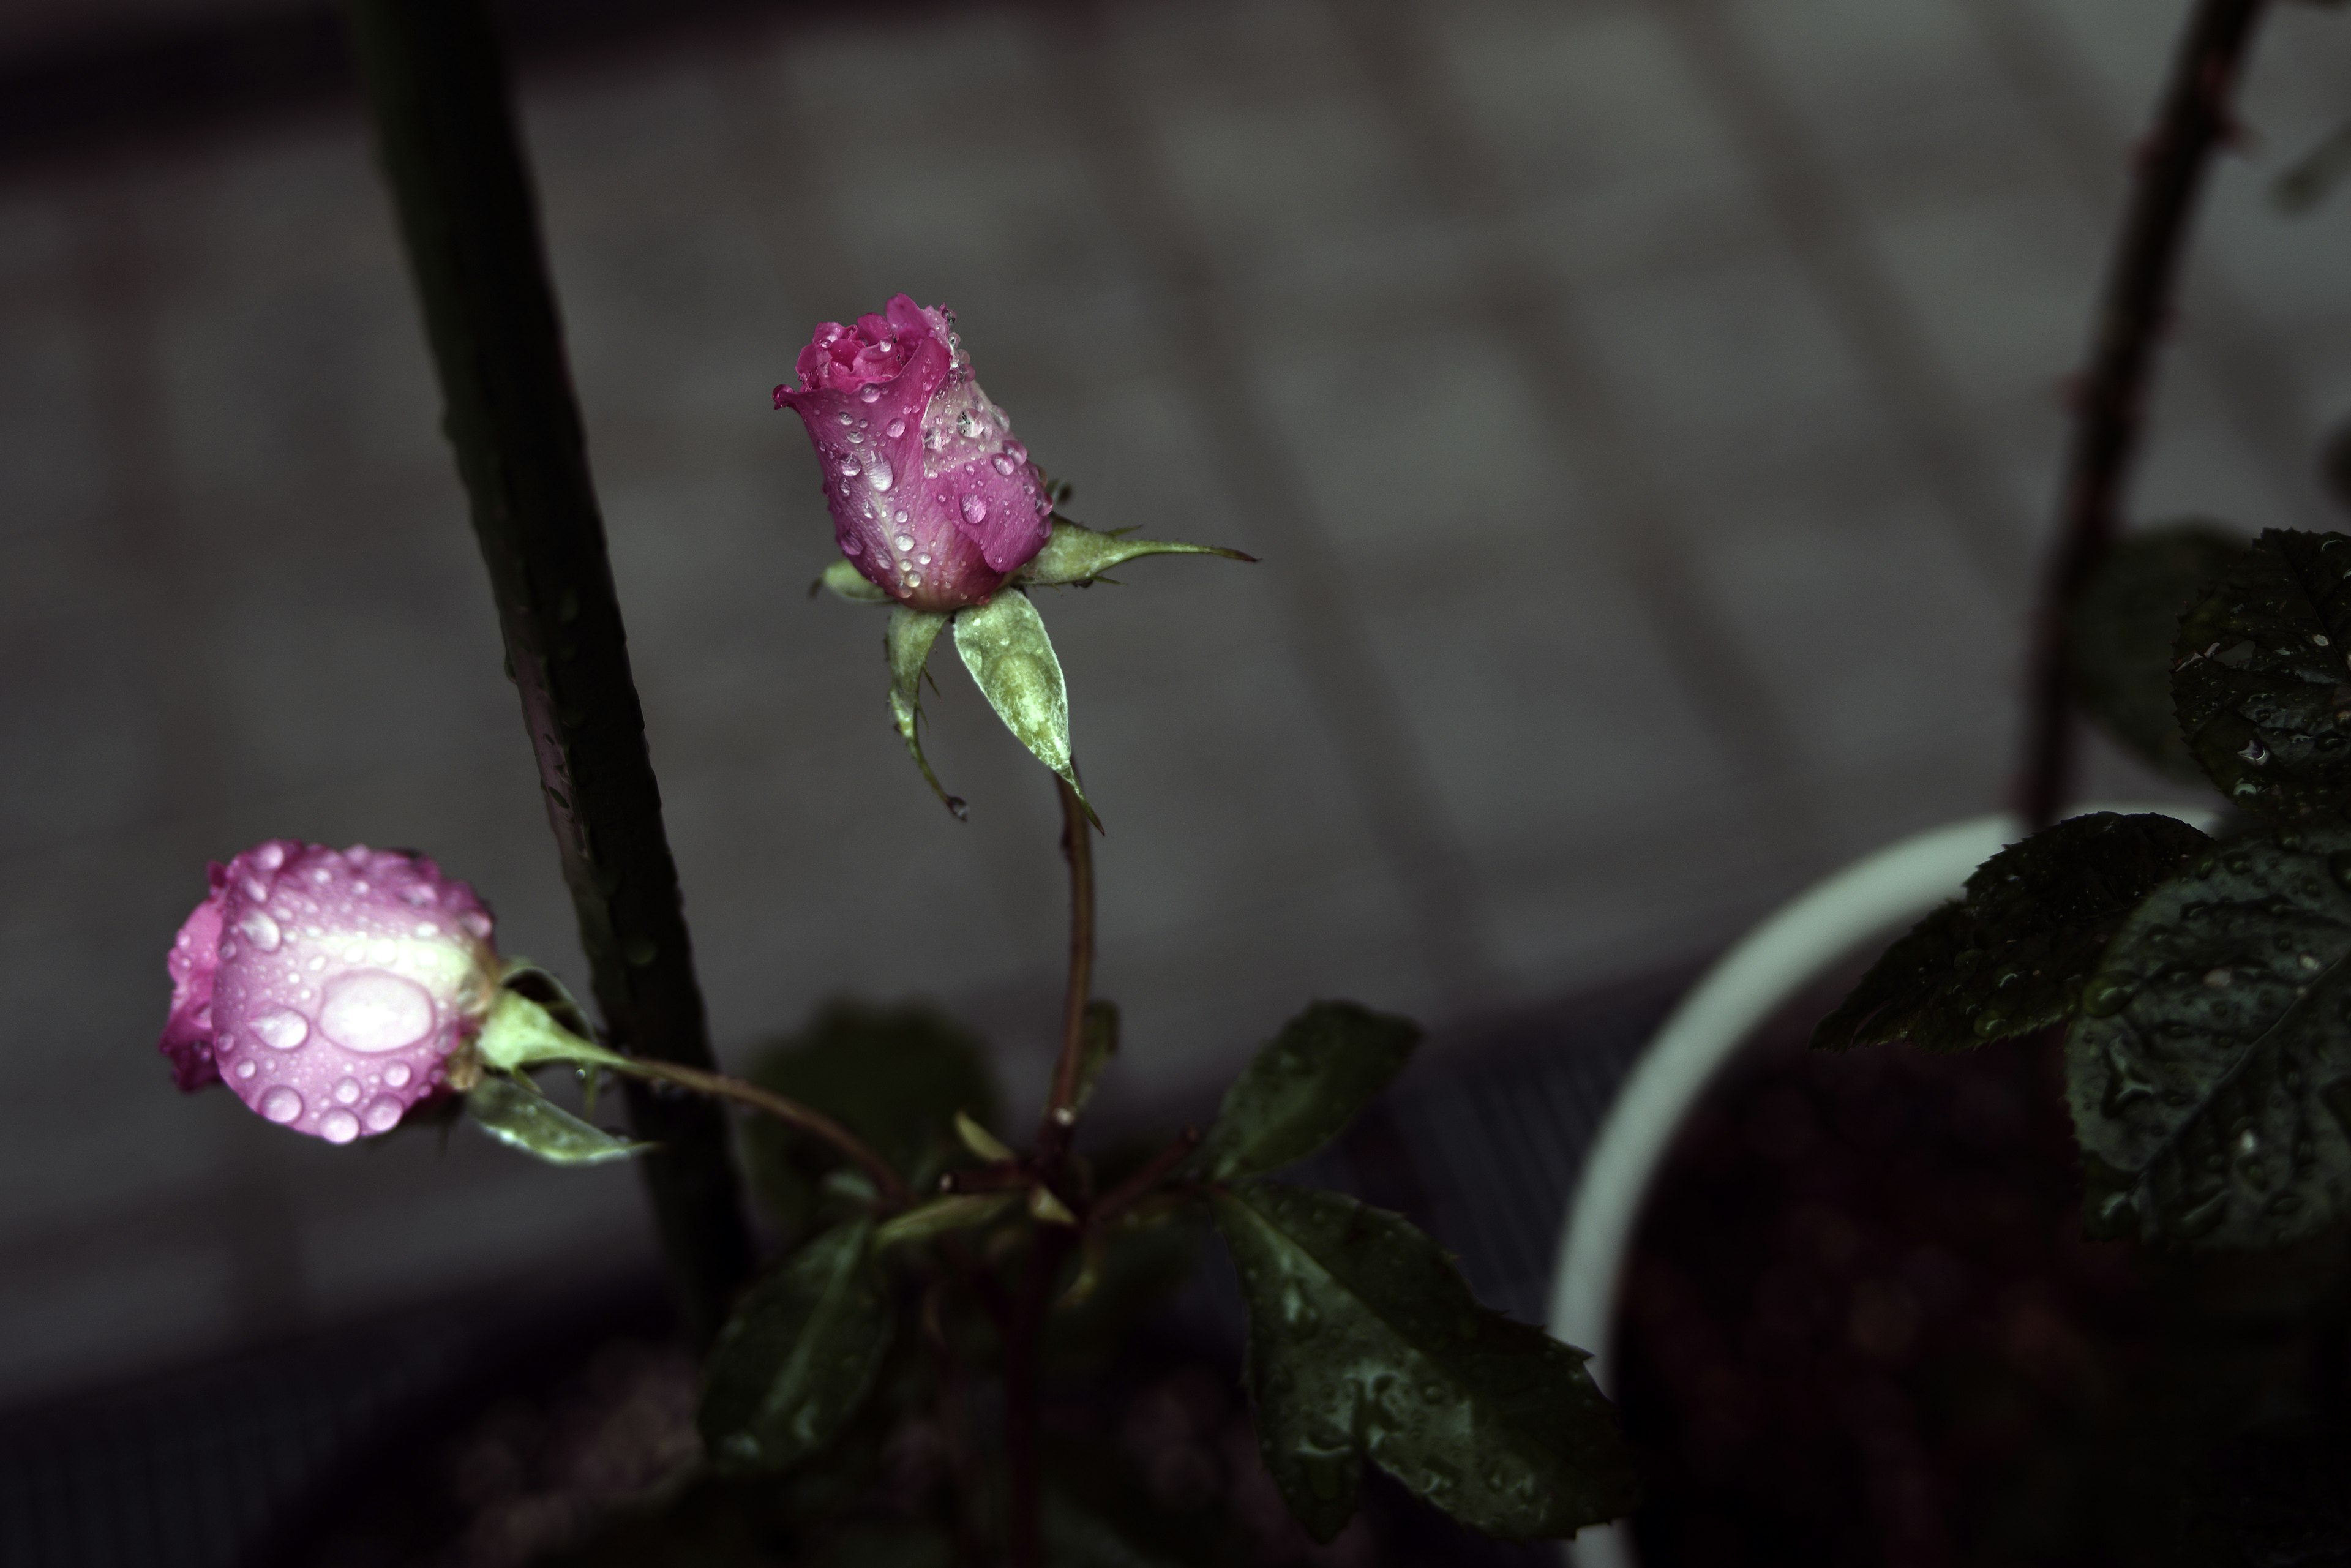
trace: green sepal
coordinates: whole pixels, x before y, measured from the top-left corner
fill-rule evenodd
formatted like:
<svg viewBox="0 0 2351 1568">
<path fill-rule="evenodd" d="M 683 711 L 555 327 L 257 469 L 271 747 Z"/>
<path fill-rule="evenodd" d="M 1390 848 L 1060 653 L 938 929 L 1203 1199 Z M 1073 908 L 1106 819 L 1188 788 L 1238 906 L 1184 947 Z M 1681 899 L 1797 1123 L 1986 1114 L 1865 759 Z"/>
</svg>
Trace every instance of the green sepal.
<svg viewBox="0 0 2351 1568">
<path fill-rule="evenodd" d="M 925 1240 L 952 1232 L 987 1225 L 1018 1205 L 1022 1196 L 1018 1190 L 987 1193 L 953 1194 L 937 1197 L 898 1215 L 884 1222 L 875 1233 L 876 1249 Z"/>
<path fill-rule="evenodd" d="M 1405 1219 L 1336 1194 L 1250 1181 L 1217 1193 L 1211 1209 L 1236 1264 L 1249 1323 L 1244 1370 L 1265 1463 L 1294 1515 L 1315 1539 L 1329 1542 L 1353 1514 L 1366 1458 L 1458 1521 L 1508 1540 L 1562 1536 L 1631 1511 L 1637 1492 L 1629 1455 L 1608 1405 L 1584 1372 L 1585 1354 L 1480 1305 L 1445 1253 Z"/>
<path fill-rule="evenodd" d="M 2273 1247 L 2314 1232 L 2351 1209 L 2351 828 L 2331 823 L 2321 830 L 2279 826 L 2220 842 L 2142 904 L 2123 924 L 2089 983 L 2066 1047 L 2068 1097 L 2085 1166 L 2085 1229 L 2095 1239 L 2134 1238 L 2220 1247 Z"/>
<path fill-rule="evenodd" d="M 944 612 L 920 612 L 901 606 L 893 611 L 885 633 L 885 654 L 892 678 L 889 698 L 893 721 L 920 772 L 942 802 L 960 821 L 968 819 L 967 803 L 944 789 L 923 753 L 919 734 L 921 716 L 920 693 L 927 660 L 939 633 L 950 619 Z"/>
<path fill-rule="evenodd" d="M 2208 522 L 2188 521 L 2133 532 L 2112 546 L 2065 620 L 2067 660 L 2076 696 L 2085 711 L 2120 744 L 2163 774 L 2200 784 L 2205 777 L 2180 731 L 2170 675 L 2181 617 L 2244 553 L 2250 541 Z"/>
<path fill-rule="evenodd" d="M 1191 1164 L 1215 1181 L 1270 1173 L 1311 1155 L 1339 1134 L 1403 1070 L 1422 1036 L 1419 1027 L 1408 1019 L 1372 1011 L 1350 1001 L 1319 1001 L 1291 1018 L 1234 1082 Z"/>
<path fill-rule="evenodd" d="M 711 1350 L 696 1419 L 710 1460 L 722 1473 L 781 1469 L 824 1449 L 853 1417 L 872 1390 L 888 1350 L 895 1322 L 886 1287 L 872 1253 L 873 1222 L 862 1218 L 843 1223 L 813 1239 L 745 1294 Z"/>
<path fill-rule="evenodd" d="M 1097 830 L 1101 825 L 1079 782 L 1071 747 L 1068 701 L 1063 675 L 1042 620 L 1026 593 L 1007 588 L 985 603 L 959 610 L 953 618 L 956 647 L 971 674 L 1006 727 L 1036 758 L 1068 784 Z"/>
<path fill-rule="evenodd" d="M 497 1141 L 559 1166 L 591 1166 L 624 1158 L 654 1146 L 598 1128 L 554 1104 L 528 1082 L 492 1072 L 464 1096 L 466 1114 Z"/>
<path fill-rule="evenodd" d="M 1016 584 L 1046 586 L 1086 586 L 1128 560 L 1154 555 L 1209 555 L 1251 563 L 1258 559 L 1235 549 L 1180 542 L 1138 539 L 1128 537 L 1129 530 L 1096 531 L 1056 514 L 1047 543 L 1012 579 Z"/>
<path fill-rule="evenodd" d="M 628 1059 L 586 1039 L 558 1019 L 550 1008 L 517 989 L 501 986 L 472 1046 L 484 1066 L 508 1073 L 544 1064 L 559 1062 L 583 1066 L 618 1067 Z"/>
<path fill-rule="evenodd" d="M 1841 1050 L 1901 1040 L 1926 1051 L 1958 1051 L 2046 1028 L 2073 1016 L 2088 977 L 2125 917 L 2158 887 L 2189 863 L 2210 841 L 2202 832 L 2167 815 L 2091 813 L 2066 821 L 2000 852 L 1969 877 L 1963 897 L 1937 908 L 1886 950 L 1813 1035 L 1815 1049 Z"/>
<path fill-rule="evenodd" d="M 891 596 L 869 580 L 847 559 L 838 559 L 830 563 L 810 585 L 810 593 L 812 598 L 819 591 L 829 591 L 843 601 L 862 604 L 881 605 L 893 602 Z"/>
<path fill-rule="evenodd" d="M 2207 775 L 2232 805 L 2278 820 L 2339 813 L 2351 797 L 2351 537 L 2272 529 L 2264 532 L 2179 623 L 2172 680 L 2177 714 L 2189 748 Z"/>
</svg>

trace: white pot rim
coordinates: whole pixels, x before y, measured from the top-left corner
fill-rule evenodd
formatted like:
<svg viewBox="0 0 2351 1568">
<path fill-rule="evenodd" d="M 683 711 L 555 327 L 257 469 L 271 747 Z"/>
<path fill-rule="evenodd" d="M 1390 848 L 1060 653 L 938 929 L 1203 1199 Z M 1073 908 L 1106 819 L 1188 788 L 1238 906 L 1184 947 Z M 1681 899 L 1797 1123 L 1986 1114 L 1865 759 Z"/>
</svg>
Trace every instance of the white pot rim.
<svg viewBox="0 0 2351 1568">
<path fill-rule="evenodd" d="M 2017 818 L 2000 812 L 1924 831 L 1872 852 L 1812 886 L 1761 921 L 1708 969 L 1661 1026 L 1608 1111 L 1586 1159 L 1562 1229 L 1547 1324 L 1552 1335 L 1591 1353 L 1590 1372 L 1604 1391 L 1610 1385 L 1614 1316 L 1625 1262 L 1648 1189 L 1690 1107 L 1756 1028 L 1825 971 L 1889 928 L 1917 919 L 1956 894 L 1977 866 L 2022 836 Z M 1583 1531 L 1566 1549 L 1576 1568 L 1635 1568 L 1629 1531 L 1604 1525 Z M 2077 812 L 2159 813 L 2209 831 L 2218 812 L 2168 802 L 2086 805 Z"/>
</svg>

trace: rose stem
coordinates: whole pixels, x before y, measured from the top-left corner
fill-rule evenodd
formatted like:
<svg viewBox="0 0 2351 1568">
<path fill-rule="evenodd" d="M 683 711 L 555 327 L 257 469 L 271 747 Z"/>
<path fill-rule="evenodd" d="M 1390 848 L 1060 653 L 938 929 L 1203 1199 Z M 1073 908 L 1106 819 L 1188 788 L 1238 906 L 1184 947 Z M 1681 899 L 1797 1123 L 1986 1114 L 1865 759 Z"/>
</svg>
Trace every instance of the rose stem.
<svg viewBox="0 0 2351 1568">
<path fill-rule="evenodd" d="M 2075 735 L 2064 634 L 2066 619 L 2118 529 L 2121 489 L 2141 437 L 2158 340 L 2169 324 L 2178 276 L 2198 193 L 2213 152 L 2231 130 L 2230 95 L 2264 0 L 2199 0 L 2182 38 L 2152 128 L 2144 144 L 2098 310 L 2088 367 L 2081 382 L 2061 496 L 2060 538 L 2046 568 L 2027 673 L 2027 729 L 2014 800 L 2028 829 L 2053 821 L 2071 794 Z"/>
<path fill-rule="evenodd" d="M 713 1097 L 730 1100 L 764 1113 L 827 1143 L 872 1177 L 883 1197 L 901 1207 L 910 1198 L 906 1186 L 887 1162 L 842 1124 L 817 1110 L 745 1081 L 674 1062 L 649 1058 L 625 1058 L 604 1064 L 613 1071 L 674 1085 Z"/>
<path fill-rule="evenodd" d="M 1075 790 L 1067 781 L 1057 779 L 1063 821 L 1062 848 L 1071 870 L 1071 918 L 1068 969 L 1061 1043 L 1039 1135 L 1040 1160 L 1050 1181 L 1067 1149 L 1076 1120 L 1075 1107 L 1083 1063 L 1086 1011 L 1090 998 L 1095 944 L 1095 892 L 1090 827 Z"/>
<path fill-rule="evenodd" d="M 602 1017 L 616 1046 L 631 1055 L 698 1071 L 715 1066 L 645 736 L 522 150 L 510 112 L 501 55 L 481 0 L 352 0 L 349 13 L 366 96 L 444 399 L 445 420 L 495 597 L 501 629 Z M 627 1094 L 636 1134 L 660 1146 L 642 1165 L 688 1332 L 708 1343 L 752 1260 L 723 1113 L 708 1102 L 657 1095 L 634 1083 Z"/>
</svg>

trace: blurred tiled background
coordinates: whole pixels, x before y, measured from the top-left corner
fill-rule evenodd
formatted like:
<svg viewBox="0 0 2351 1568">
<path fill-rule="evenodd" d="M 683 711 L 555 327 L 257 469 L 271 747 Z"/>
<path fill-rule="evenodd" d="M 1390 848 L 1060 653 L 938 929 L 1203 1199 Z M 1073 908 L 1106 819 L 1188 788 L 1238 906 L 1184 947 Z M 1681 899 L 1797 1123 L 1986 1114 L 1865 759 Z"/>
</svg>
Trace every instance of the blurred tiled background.
<svg viewBox="0 0 2351 1568">
<path fill-rule="evenodd" d="M 874 613 L 803 596 L 829 541 L 806 441 L 767 398 L 815 321 L 875 308 L 896 289 L 955 305 L 985 382 L 1090 522 L 1245 547 L 1264 565 L 1160 561 L 1044 606 L 1071 681 L 1080 755 L 1106 820 L 1102 987 L 1127 1009 L 1124 1113 L 1201 1093 L 1303 998 L 1341 993 L 1461 1026 L 1698 958 L 1805 881 L 1903 831 L 1997 805 L 2012 747 L 2021 625 L 2105 235 L 2181 0 L 1042 0 L 1028 5 L 746 8 L 526 68 L 523 100 L 594 459 L 717 1040 L 735 1058 L 831 991 L 935 996 L 987 1020 L 1019 1095 L 1041 1076 L 1063 937 L 1050 790 L 946 664 L 930 753 L 974 820 L 941 813 L 887 729 Z M 0 1400 L 16 1401 L 480 1281 L 590 1265 L 647 1246 L 632 1176 L 544 1173 L 463 1136 L 338 1151 L 266 1128 L 222 1093 L 181 1101 L 154 1053 L 168 939 L 217 857 L 268 834 L 424 846 L 496 901 L 505 947 L 582 972 L 383 197 L 353 107 L 331 91 L 279 111 L 0 151 Z M 2134 512 L 2323 527 L 2310 455 L 2351 402 L 2351 198 L 2295 220 L 2267 203 L 2266 182 L 2351 110 L 2351 20 L 2281 5 L 2246 90 L 2247 137 L 2214 189 Z M 18 4 L 0 29 L 0 68 L 269 17 L 263 0 Z M 2102 754 L 2101 792 L 2160 789 Z"/>
</svg>

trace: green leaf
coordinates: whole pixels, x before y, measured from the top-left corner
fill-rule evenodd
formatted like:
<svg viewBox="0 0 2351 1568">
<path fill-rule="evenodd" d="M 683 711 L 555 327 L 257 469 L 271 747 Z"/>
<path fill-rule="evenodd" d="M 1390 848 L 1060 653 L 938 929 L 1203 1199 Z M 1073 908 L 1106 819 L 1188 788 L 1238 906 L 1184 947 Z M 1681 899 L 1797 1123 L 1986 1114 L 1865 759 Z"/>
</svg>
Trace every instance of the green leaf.
<svg viewBox="0 0 2351 1568">
<path fill-rule="evenodd" d="M 989 1223 L 1019 1203 L 1022 1195 L 1018 1190 L 978 1194 L 954 1194 L 939 1197 L 894 1217 L 881 1226 L 874 1239 L 877 1249 L 931 1239 L 942 1235 Z"/>
<path fill-rule="evenodd" d="M 2078 702 L 2116 740 L 2151 766 L 2172 777 L 2200 784 L 2205 778 L 2182 736 L 2174 706 L 2171 674 L 2181 617 L 2248 548 L 2245 539 L 2204 522 L 2187 522 L 2134 533 L 2112 546 L 2067 621 L 2067 655 Z"/>
<path fill-rule="evenodd" d="M 946 792 L 924 755 L 920 740 L 921 686 L 931 649 L 948 618 L 945 613 L 918 612 L 902 606 L 893 611 L 885 632 L 885 655 L 891 673 L 890 703 L 893 720 L 917 768 L 939 799 L 958 820 L 967 820 L 967 808 L 962 800 Z"/>
<path fill-rule="evenodd" d="M 2351 796 L 2351 667 L 2345 655 L 2351 651 L 2351 538 L 2269 529 L 2181 621 L 2173 684 L 2178 716 L 2190 752 L 2231 802 L 2273 819 L 2342 811 Z"/>
<path fill-rule="evenodd" d="M 2204 833 L 2165 815 L 2095 813 L 2065 821 L 1998 853 L 1970 876 L 1963 897 L 1936 909 L 1886 952 L 1813 1036 L 1815 1048 L 1838 1050 L 1902 1040 L 1928 1051 L 1956 1051 L 2046 1028 L 2074 1014 L 2086 979 L 2126 915 L 2210 844 Z"/>
<path fill-rule="evenodd" d="M 1244 1371 L 1266 1464 L 1293 1513 L 1317 1540 L 1332 1540 L 1353 1512 L 1366 1458 L 1455 1519 L 1502 1538 L 1558 1537 L 1630 1511 L 1636 1490 L 1628 1452 L 1608 1405 L 1584 1373 L 1585 1354 L 1479 1305 L 1445 1253 L 1402 1218 L 1334 1194 L 1252 1182 L 1218 1193 L 1212 1209 L 1238 1270 L 1250 1328 Z"/>
<path fill-rule="evenodd" d="M 889 1348 L 894 1316 L 871 1247 L 874 1227 L 870 1219 L 857 1219 L 820 1234 L 747 1292 L 712 1347 L 696 1420 L 709 1458 L 724 1472 L 781 1469 L 823 1449 L 846 1426 L 868 1396 Z"/>
<path fill-rule="evenodd" d="M 1419 1026 L 1402 1017 L 1376 1013 L 1352 1002 L 1315 1002 L 1286 1023 L 1233 1084 L 1192 1163 L 1213 1179 L 1227 1180 L 1267 1173 L 1308 1157 L 1343 1129 L 1401 1071 L 1422 1036 Z"/>
<path fill-rule="evenodd" d="M 1008 728 L 1033 755 L 1071 786 L 1092 821 L 1094 817 L 1077 779 L 1070 743 L 1068 702 L 1062 674 L 1041 618 L 1025 593 L 1007 588 L 986 603 L 957 611 L 953 621 L 957 649 L 974 679 Z"/>
<path fill-rule="evenodd" d="M 811 584 L 810 591 L 811 596 L 820 590 L 828 590 L 841 600 L 862 604 L 886 604 L 893 602 L 890 595 L 871 581 L 847 559 L 838 559 L 830 563 Z"/>
<path fill-rule="evenodd" d="M 1127 537 L 1123 531 L 1100 532 L 1056 515 L 1047 544 L 1013 579 L 1019 584 L 1086 586 L 1127 560 L 1153 555 L 1210 555 L 1253 563 L 1256 558 L 1230 549 L 1176 542 L 1137 539 Z"/>
<path fill-rule="evenodd" d="M 2224 841 L 2147 900 L 2125 922 L 2091 981 L 2066 1047 L 2068 1094 L 2087 1170 L 2085 1228 L 2095 1238 L 2135 1236 L 2223 1247 L 2272 1246 L 2313 1232 L 2351 1208 L 2351 830 L 2338 825 L 2313 831 L 2285 826 Z"/>
<path fill-rule="evenodd" d="M 983 1041 L 934 1009 L 916 1006 L 883 1008 L 837 1000 L 825 1006 L 801 1034 L 758 1054 L 747 1076 L 757 1084 L 823 1112 L 847 1125 L 918 1192 L 927 1190 L 959 1153 L 953 1118 L 964 1111 L 984 1124 L 998 1119 L 998 1093 Z M 756 1193 L 787 1228 L 799 1231 L 814 1222 L 820 1206 L 820 1182 L 842 1161 L 830 1146 L 763 1116 L 739 1124 L 746 1161 Z"/>
<path fill-rule="evenodd" d="M 553 1103 L 527 1082 L 491 1073 L 465 1096 L 466 1113 L 497 1141 L 553 1164 L 566 1166 L 597 1165 L 622 1158 L 653 1147 L 590 1124 Z"/>
</svg>

